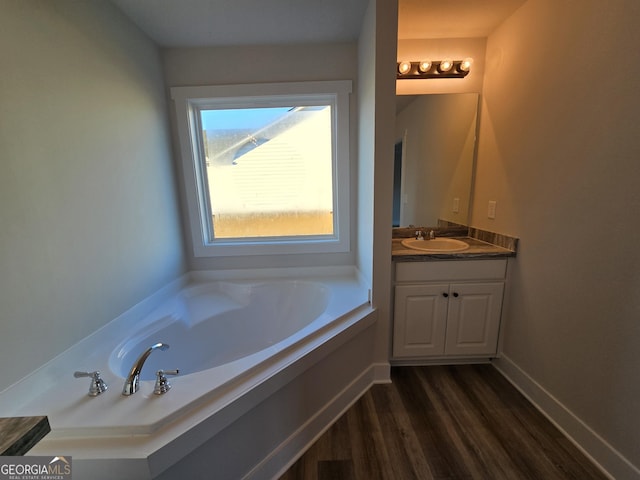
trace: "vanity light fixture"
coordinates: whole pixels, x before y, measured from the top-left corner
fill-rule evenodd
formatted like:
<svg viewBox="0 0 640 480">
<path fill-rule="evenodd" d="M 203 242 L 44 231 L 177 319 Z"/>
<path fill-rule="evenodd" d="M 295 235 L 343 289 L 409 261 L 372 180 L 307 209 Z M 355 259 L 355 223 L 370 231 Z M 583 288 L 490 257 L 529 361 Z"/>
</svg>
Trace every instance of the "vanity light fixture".
<svg viewBox="0 0 640 480">
<path fill-rule="evenodd" d="M 469 73 L 473 62 L 473 58 L 467 58 L 463 60 L 456 60 L 446 59 L 439 61 L 431 61 L 427 60 L 417 61 L 401 61 L 397 63 L 397 79 L 416 79 L 439 78 L 465 78 Z"/>
</svg>

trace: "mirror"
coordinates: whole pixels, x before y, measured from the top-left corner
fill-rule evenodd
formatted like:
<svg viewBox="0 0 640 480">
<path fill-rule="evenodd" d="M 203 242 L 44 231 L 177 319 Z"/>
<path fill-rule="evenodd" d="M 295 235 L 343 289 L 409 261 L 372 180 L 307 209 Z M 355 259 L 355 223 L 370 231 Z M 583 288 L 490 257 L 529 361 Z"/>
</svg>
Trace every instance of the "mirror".
<svg viewBox="0 0 640 480">
<path fill-rule="evenodd" d="M 394 162 L 393 227 L 422 226 L 438 226 L 442 220 L 468 226 L 475 159 L 477 118 L 479 95 L 475 93 L 439 94 L 396 96 L 396 149 Z"/>
</svg>

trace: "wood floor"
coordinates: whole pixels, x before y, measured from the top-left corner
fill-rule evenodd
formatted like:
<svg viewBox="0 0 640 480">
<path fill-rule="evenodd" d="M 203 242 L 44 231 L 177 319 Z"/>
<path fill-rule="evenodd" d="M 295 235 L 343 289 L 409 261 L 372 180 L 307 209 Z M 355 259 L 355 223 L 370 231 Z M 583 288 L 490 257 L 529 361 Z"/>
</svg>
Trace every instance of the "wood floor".
<svg viewBox="0 0 640 480">
<path fill-rule="evenodd" d="M 463 365 L 465 366 L 398 367 L 392 369 L 392 384 L 374 386 L 350 409 L 282 476 L 280 480 L 387 480 L 434 479 L 461 480 L 476 479 L 505 480 L 607 479 L 598 469 L 490 365 Z"/>
</svg>

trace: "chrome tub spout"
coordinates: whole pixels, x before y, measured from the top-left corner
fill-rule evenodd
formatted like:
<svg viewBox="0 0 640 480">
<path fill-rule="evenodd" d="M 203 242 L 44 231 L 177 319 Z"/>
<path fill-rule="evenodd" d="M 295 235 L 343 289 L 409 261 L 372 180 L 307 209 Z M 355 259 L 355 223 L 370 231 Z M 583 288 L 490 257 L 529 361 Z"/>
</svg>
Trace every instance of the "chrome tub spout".
<svg viewBox="0 0 640 480">
<path fill-rule="evenodd" d="M 127 377 L 122 391 L 122 395 L 128 396 L 137 392 L 139 387 L 139 379 L 142 368 L 146 360 L 153 351 L 157 349 L 161 350 L 165 350 L 169 348 L 169 345 L 164 343 L 158 343 L 153 345 L 140 355 L 132 367 Z"/>
</svg>

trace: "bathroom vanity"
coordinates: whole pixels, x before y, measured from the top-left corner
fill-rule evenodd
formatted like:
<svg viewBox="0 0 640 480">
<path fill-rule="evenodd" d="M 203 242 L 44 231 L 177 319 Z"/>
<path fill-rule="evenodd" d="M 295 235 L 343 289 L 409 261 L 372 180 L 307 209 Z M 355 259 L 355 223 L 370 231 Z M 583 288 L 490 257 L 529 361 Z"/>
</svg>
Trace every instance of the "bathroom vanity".
<svg viewBox="0 0 640 480">
<path fill-rule="evenodd" d="M 466 250 L 455 252 L 428 252 L 406 248 L 400 239 L 393 239 L 394 286 L 392 364 L 455 363 L 487 360 L 496 355 L 501 321 L 503 297 L 507 276 L 508 258 L 514 256 L 516 251 L 469 237 L 460 239 L 470 245 Z"/>
</svg>

